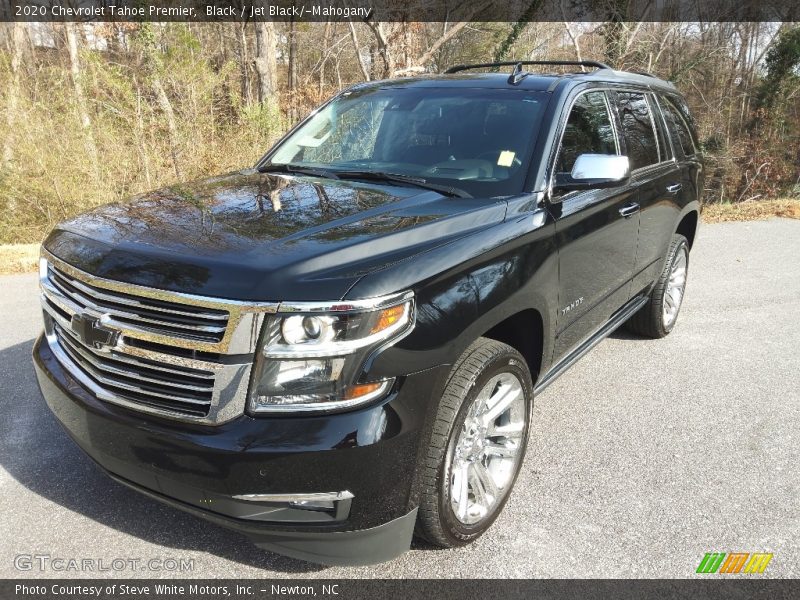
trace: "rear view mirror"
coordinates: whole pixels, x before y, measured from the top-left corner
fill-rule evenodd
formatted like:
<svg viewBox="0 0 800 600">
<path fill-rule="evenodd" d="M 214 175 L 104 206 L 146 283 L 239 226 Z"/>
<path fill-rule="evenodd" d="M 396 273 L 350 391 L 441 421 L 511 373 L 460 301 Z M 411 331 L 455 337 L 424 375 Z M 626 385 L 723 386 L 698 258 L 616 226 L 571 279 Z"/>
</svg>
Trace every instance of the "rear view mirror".
<svg viewBox="0 0 800 600">
<path fill-rule="evenodd" d="M 554 188 L 564 191 L 587 189 L 601 189 L 621 186 L 627 184 L 630 178 L 630 164 L 627 156 L 600 154 L 581 154 L 576 160 L 570 175 L 557 175 Z"/>
</svg>

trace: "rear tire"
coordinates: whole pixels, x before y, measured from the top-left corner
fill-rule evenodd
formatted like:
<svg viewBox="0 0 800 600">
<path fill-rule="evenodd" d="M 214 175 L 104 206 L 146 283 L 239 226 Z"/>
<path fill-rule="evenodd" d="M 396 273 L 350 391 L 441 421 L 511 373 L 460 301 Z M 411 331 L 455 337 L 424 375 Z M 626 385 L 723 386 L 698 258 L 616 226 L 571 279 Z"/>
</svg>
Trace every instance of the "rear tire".
<svg viewBox="0 0 800 600">
<path fill-rule="evenodd" d="M 687 239 L 679 234 L 673 234 L 667 254 L 667 259 L 661 274 L 650 293 L 648 302 L 628 320 L 626 325 L 629 330 L 646 337 L 655 338 L 662 338 L 669 334 L 674 327 L 684 298 L 689 262 L 689 247 Z"/>
<path fill-rule="evenodd" d="M 416 534 L 431 543 L 443 547 L 461 546 L 473 541 L 488 529 L 502 510 L 518 475 L 525 451 L 532 407 L 533 387 L 527 364 L 519 352 L 506 344 L 480 337 L 464 353 L 454 366 L 440 403 L 424 466 Z"/>
</svg>

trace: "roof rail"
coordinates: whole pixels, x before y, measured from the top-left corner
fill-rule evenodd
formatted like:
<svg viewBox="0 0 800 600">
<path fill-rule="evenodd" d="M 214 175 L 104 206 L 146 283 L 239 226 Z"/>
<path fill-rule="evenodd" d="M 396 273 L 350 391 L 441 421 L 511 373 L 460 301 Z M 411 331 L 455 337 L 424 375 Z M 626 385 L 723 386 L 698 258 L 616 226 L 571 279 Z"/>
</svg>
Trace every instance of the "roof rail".
<svg viewBox="0 0 800 600">
<path fill-rule="evenodd" d="M 444 73 L 451 74 L 466 70 L 494 67 L 511 66 L 515 66 L 515 74 L 520 75 L 522 72 L 521 65 L 546 65 L 577 66 L 592 67 L 598 69 L 611 69 L 610 66 L 600 62 L 588 61 L 513 61 L 471 64 L 459 65 L 448 68 Z"/>
</svg>

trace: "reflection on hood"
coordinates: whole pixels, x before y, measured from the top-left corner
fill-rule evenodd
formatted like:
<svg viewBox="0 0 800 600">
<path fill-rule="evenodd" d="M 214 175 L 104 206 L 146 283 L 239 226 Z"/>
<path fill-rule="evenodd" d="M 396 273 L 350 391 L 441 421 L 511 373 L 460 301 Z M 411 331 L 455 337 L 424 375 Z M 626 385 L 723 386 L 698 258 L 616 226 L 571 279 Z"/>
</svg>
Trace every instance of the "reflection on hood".
<svg viewBox="0 0 800 600">
<path fill-rule="evenodd" d="M 435 192 L 397 186 L 281 174 L 264 174 L 248 170 L 183 185 L 173 186 L 138 196 L 126 202 L 107 205 L 73 219 L 57 227 L 44 243 L 51 252 L 81 269 L 103 277 L 149 286 L 214 296 L 269 301 L 281 298 L 303 299 L 302 295 L 339 299 L 362 275 L 504 218 L 504 201 L 447 198 Z"/>
</svg>

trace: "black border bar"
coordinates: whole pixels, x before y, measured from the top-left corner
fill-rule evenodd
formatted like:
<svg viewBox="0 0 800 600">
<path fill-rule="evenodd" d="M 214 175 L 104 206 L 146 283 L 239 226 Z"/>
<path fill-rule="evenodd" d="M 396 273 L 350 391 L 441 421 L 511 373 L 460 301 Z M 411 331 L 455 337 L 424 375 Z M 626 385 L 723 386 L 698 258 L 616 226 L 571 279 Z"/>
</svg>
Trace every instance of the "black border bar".
<svg viewBox="0 0 800 600">
<path fill-rule="evenodd" d="M 505 579 L 467 580 L 461 579 L 423 580 L 248 579 L 244 580 L 218 579 L 147 580 L 143 579 L 58 579 L 0 580 L 0 599 L 84 600 L 91 599 L 170 600 L 226 598 L 231 600 L 302 599 L 366 599 L 441 600 L 475 598 L 514 600 L 577 598 L 588 600 L 613 598 L 621 600 L 651 600 L 688 599 L 696 600 L 737 599 L 773 600 L 800 598 L 800 580 L 756 579 L 750 576 L 731 578 L 668 580 L 623 579 L 607 580 L 535 580 Z"/>
<path fill-rule="evenodd" d="M 608 0 L 181 0 L 0 0 L 0 21 L 13 22 L 114 21 L 197 22 L 294 21 L 299 22 L 352 21 L 477 22 L 557 21 L 586 22 L 620 21 L 689 22 L 800 21 L 800 3 L 796 0 L 627 0 L 623 2 Z"/>
</svg>

